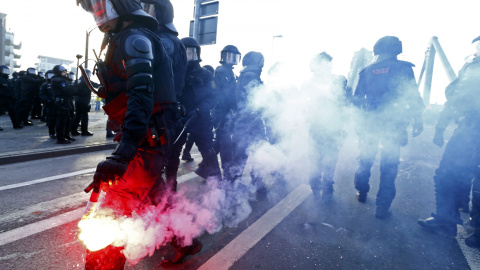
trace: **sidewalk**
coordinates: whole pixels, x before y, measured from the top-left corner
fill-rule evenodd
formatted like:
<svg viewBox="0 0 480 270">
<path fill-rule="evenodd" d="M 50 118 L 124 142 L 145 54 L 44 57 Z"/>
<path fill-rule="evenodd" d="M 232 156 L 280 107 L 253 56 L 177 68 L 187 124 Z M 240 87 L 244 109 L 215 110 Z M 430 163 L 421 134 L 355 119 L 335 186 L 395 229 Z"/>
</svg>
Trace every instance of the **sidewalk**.
<svg viewBox="0 0 480 270">
<path fill-rule="evenodd" d="M 116 143 L 112 141 L 112 138 L 106 138 L 106 127 L 107 116 L 101 111 L 97 112 L 93 111 L 89 113 L 89 130 L 95 135 L 91 136 L 73 136 L 77 140 L 70 144 L 64 145 L 56 144 L 56 140 L 49 137 L 46 123 L 36 119 L 31 120 L 34 125 L 25 127 L 21 129 L 13 129 L 9 116 L 5 115 L 0 115 L 0 125 L 4 130 L 0 132 L 0 165 L 46 158 L 104 150 L 115 148 Z"/>
</svg>

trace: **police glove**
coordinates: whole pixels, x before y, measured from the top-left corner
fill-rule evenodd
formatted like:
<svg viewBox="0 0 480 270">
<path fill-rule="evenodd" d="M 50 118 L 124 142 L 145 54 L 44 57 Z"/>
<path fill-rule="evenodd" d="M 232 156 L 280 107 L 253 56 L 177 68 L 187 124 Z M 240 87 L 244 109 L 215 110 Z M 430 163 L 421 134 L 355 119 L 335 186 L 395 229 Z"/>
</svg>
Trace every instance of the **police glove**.
<svg viewBox="0 0 480 270">
<path fill-rule="evenodd" d="M 119 143 L 113 153 L 103 161 L 98 164 L 96 171 L 94 175 L 94 182 L 99 183 L 102 190 L 107 191 L 111 187 L 120 184 L 120 181 L 124 175 L 128 167 L 129 162 L 135 157 L 137 151 L 137 147 L 132 144 L 121 142 L 123 143 Z"/>
<path fill-rule="evenodd" d="M 444 129 L 442 129 L 436 128 L 435 134 L 433 138 L 433 143 L 438 146 L 441 147 L 443 146 L 444 142 Z"/>
<path fill-rule="evenodd" d="M 423 132 L 423 121 L 421 117 L 417 118 L 415 118 L 413 125 L 412 133 L 412 137 L 415 137 L 419 135 Z"/>
</svg>

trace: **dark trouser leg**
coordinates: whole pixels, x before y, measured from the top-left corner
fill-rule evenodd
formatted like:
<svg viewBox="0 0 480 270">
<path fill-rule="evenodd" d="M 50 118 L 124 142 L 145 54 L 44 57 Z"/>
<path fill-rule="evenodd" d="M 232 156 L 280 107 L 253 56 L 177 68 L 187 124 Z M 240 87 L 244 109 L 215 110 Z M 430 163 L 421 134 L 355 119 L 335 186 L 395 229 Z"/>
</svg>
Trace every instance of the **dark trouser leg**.
<svg viewBox="0 0 480 270">
<path fill-rule="evenodd" d="M 378 140 L 372 137 L 373 138 L 365 138 L 360 141 L 360 147 L 359 166 L 355 174 L 354 184 L 356 189 L 361 193 L 367 193 L 370 188 L 369 184 L 369 180 L 371 173 L 371 168 L 373 165 L 378 148 Z"/>
<path fill-rule="evenodd" d="M 56 115 L 55 106 L 52 104 L 48 105 L 47 106 L 47 125 L 49 130 L 49 134 L 51 135 L 55 134 Z"/>
<path fill-rule="evenodd" d="M 88 132 L 88 128 L 89 116 L 88 114 L 89 110 L 88 104 L 87 106 L 82 106 L 81 111 L 81 130 L 83 133 Z"/>
<path fill-rule="evenodd" d="M 194 136 L 190 134 L 188 134 L 187 138 L 186 136 L 186 141 L 184 151 L 184 153 L 186 153 L 190 154 L 190 152 L 192 148 L 195 141 L 194 138 Z M 186 133 L 185 131 L 184 133 Z"/>
<path fill-rule="evenodd" d="M 81 105 L 80 107 L 77 103 L 76 105 L 75 110 L 75 116 L 72 121 L 71 126 L 71 131 L 75 133 L 78 129 L 79 124 L 81 119 L 82 114 Z M 82 124 L 82 130 L 83 128 L 83 122 Z"/>
<path fill-rule="evenodd" d="M 221 165 L 224 173 L 224 178 L 227 179 L 232 179 L 230 171 L 231 165 L 233 159 L 232 138 L 231 134 L 229 131 L 222 128 L 222 129 L 217 130 L 217 137 L 216 139 L 219 145 L 219 149 L 218 150 L 220 154 L 221 161 Z"/>
<path fill-rule="evenodd" d="M 187 134 L 188 133 L 184 132 L 174 145 L 173 144 L 167 154 L 167 160 L 165 168 L 166 182 L 168 187 L 173 191 L 177 191 L 177 174 L 180 162 L 180 156 L 182 148 L 185 143 L 187 139 Z M 182 125 L 178 125 L 176 134 L 180 133 L 182 129 Z"/>
<path fill-rule="evenodd" d="M 206 132 L 204 133 L 193 133 L 196 139 L 195 142 L 202 156 L 202 163 L 196 171 L 196 173 L 205 178 L 211 176 L 215 176 L 221 178 L 221 173 L 217 157 L 213 148 L 212 144 L 213 134 Z"/>
<path fill-rule="evenodd" d="M 389 208 L 396 194 L 395 184 L 395 180 L 397 175 L 399 162 L 400 150 L 400 145 L 395 143 L 389 142 L 385 142 L 384 147 L 381 152 L 380 171 L 380 181 L 379 190 L 377 194 L 376 205 L 380 207 Z"/>
</svg>

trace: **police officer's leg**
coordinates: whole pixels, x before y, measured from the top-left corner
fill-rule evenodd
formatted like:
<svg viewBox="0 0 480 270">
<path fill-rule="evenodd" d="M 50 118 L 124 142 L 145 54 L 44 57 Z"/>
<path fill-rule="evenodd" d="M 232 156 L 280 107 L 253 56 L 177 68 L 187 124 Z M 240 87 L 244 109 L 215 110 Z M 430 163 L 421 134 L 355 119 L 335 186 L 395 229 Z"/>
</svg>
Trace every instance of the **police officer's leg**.
<svg viewBox="0 0 480 270">
<path fill-rule="evenodd" d="M 89 132 L 88 128 L 89 116 L 88 114 L 90 110 L 90 106 L 89 104 L 85 104 L 81 106 L 81 112 L 80 110 L 81 116 L 81 135 L 84 136 L 90 136 L 94 134 L 90 132 Z"/>
<path fill-rule="evenodd" d="M 472 208 L 470 212 L 470 224 L 474 229 L 474 233 L 465 239 L 465 243 L 469 246 L 475 248 L 480 248 L 480 168 L 477 167 L 475 170 L 473 183 L 472 186 Z"/>
<path fill-rule="evenodd" d="M 182 156 L 182 160 L 188 161 L 189 162 L 194 160 L 191 156 L 191 154 L 190 153 L 194 143 L 193 135 L 189 134 L 191 133 L 183 132 L 187 134 L 185 145 Z"/>
<path fill-rule="evenodd" d="M 385 140 L 383 143 L 382 141 L 383 147 L 381 151 L 380 170 L 380 179 L 379 190 L 377 194 L 376 203 L 376 211 L 375 216 L 378 218 L 386 218 L 389 214 L 389 209 L 394 198 L 396 194 L 395 181 L 397 175 L 399 162 L 400 152 L 400 145 L 398 142 Z"/>
<path fill-rule="evenodd" d="M 56 120 L 55 127 L 57 139 L 57 143 L 62 144 L 67 144 L 71 142 L 65 138 L 66 134 L 65 135 L 67 117 L 68 118 L 69 117 L 68 113 L 68 109 L 63 106 L 62 104 L 56 103 L 55 106 L 56 116 Z"/>
<path fill-rule="evenodd" d="M 202 156 L 202 162 L 199 167 L 195 172 L 200 176 L 204 178 L 211 176 L 217 177 L 221 180 L 221 173 L 217 157 L 214 150 L 212 145 L 213 133 L 203 129 L 203 132 L 196 133 L 192 132 L 197 139 L 195 142 L 198 148 L 198 149 Z"/>
<path fill-rule="evenodd" d="M 322 158 L 324 166 L 323 170 L 322 187 L 322 195 L 332 195 L 334 190 L 333 188 L 335 172 L 337 162 L 339 153 L 339 146 L 337 140 L 339 138 L 330 138 L 325 142 Z"/>
<path fill-rule="evenodd" d="M 371 173 L 371 168 L 375 159 L 376 154 L 378 150 L 378 137 L 372 134 L 370 134 L 359 140 L 360 157 L 358 158 L 359 162 L 359 166 L 355 174 L 354 183 L 357 190 L 358 199 L 361 203 L 366 201 L 367 194 L 370 188 L 369 184 L 369 180 Z"/>
<path fill-rule="evenodd" d="M 180 162 L 180 156 L 182 148 L 185 143 L 187 139 L 187 133 L 185 132 L 178 138 L 177 142 L 172 145 L 167 153 L 167 159 L 165 168 L 166 182 L 171 191 L 176 192 L 177 188 L 177 174 Z M 180 130 L 181 132 L 181 127 Z"/>
<path fill-rule="evenodd" d="M 82 114 L 82 108 L 80 104 L 75 104 L 75 115 L 71 123 L 71 134 L 75 136 L 80 135 L 80 134 L 78 131 L 78 127 L 81 120 Z M 83 122 L 82 124 L 82 130 L 83 128 Z"/>
<path fill-rule="evenodd" d="M 48 104 L 47 107 L 47 116 L 46 121 L 47 119 L 47 124 L 49 131 L 49 135 L 52 139 L 56 139 L 55 131 L 56 117 L 55 105 L 53 104 Z"/>
<path fill-rule="evenodd" d="M 228 175 L 231 165 L 233 158 L 233 151 L 232 136 L 230 131 L 225 129 L 225 127 L 222 127 L 222 129 L 218 130 L 217 137 L 219 148 L 218 150 L 220 154 L 221 164 L 224 173 L 228 174 L 224 177 L 228 179 L 232 177 Z"/>
<path fill-rule="evenodd" d="M 458 181 L 458 178 L 465 169 L 465 162 L 464 152 L 467 151 L 465 141 L 466 138 L 461 129 L 457 128 L 447 144 L 438 168 L 435 173 L 434 179 L 436 202 L 436 214 L 432 214 L 431 218 L 418 220 L 418 224 L 428 229 L 439 232 L 445 233 L 449 235 L 456 235 L 456 224 L 463 224 L 456 202 L 456 199 L 461 182 Z"/>
</svg>

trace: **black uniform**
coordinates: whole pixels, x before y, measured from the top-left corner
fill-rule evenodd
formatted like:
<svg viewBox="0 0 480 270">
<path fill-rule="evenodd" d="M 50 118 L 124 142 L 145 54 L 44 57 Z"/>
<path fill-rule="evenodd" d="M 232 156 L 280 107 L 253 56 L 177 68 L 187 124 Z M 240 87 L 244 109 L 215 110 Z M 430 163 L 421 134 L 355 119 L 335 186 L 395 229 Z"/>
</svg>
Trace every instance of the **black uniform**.
<svg viewBox="0 0 480 270">
<path fill-rule="evenodd" d="M 447 234 L 456 235 L 457 229 L 456 224 L 463 224 L 458 208 L 469 192 L 472 184 L 472 179 L 475 175 L 475 181 L 478 182 L 480 158 L 479 152 L 480 144 L 480 57 L 465 65 L 460 72 L 457 79 L 447 86 L 445 93 L 447 100 L 442 116 L 446 115 L 445 110 L 453 112 L 458 124 L 444 151 L 443 155 L 434 177 L 436 201 L 436 213 L 431 218 L 424 220 L 419 220 L 419 224 L 428 228 L 443 230 Z M 480 209 L 478 193 L 480 191 L 478 183 L 474 183 L 474 187 L 472 204 L 473 208 L 471 212 L 474 227 L 480 227 L 478 208 Z M 440 121 L 437 125 L 437 131 L 442 133 L 448 121 Z M 439 120 L 449 120 L 448 116 Z M 439 226 L 429 226 L 433 224 Z"/>
<path fill-rule="evenodd" d="M 185 81 L 185 86 L 183 90 L 181 102 L 185 107 L 187 116 L 192 119 L 184 133 L 182 134 L 177 143 L 181 145 L 185 144 L 188 132 L 192 136 L 202 156 L 202 163 L 199 164 L 199 168 L 195 172 L 202 177 L 206 178 L 210 176 L 216 176 L 221 178 L 221 174 L 217 157 L 213 149 L 212 142 L 213 138 L 212 125 L 212 121 L 210 111 L 214 107 L 216 102 L 212 87 L 213 75 L 206 69 L 201 67 L 198 61 L 189 61 Z M 180 160 L 181 147 L 175 147 L 172 154 L 177 158 L 177 168 Z"/>
<path fill-rule="evenodd" d="M 333 192 L 334 176 L 339 152 L 344 136 L 345 110 L 351 97 L 348 92 L 346 85 L 347 81 L 344 76 L 331 74 L 325 74 L 316 74 L 302 86 L 302 91 L 306 91 L 309 98 L 309 102 L 307 106 L 308 112 L 306 116 L 310 125 L 310 133 L 313 143 L 310 154 L 310 158 L 313 164 L 309 181 L 314 195 L 319 195 L 322 191 L 324 196 L 330 196 Z"/>
<path fill-rule="evenodd" d="M 71 128 L 72 134 L 79 135 L 77 130 L 81 120 L 81 131 L 82 135 L 89 135 L 88 126 L 88 112 L 90 111 L 91 107 L 90 103 L 91 99 L 91 91 L 88 87 L 83 77 L 81 77 L 78 82 L 75 86 L 75 94 L 74 98 L 75 102 L 75 117 L 73 120 Z M 101 86 L 93 82 L 92 81 L 92 85 L 97 88 Z"/>
<path fill-rule="evenodd" d="M 174 131 L 174 137 L 176 138 L 180 133 L 185 122 L 184 108 L 180 101 L 182 100 L 182 93 L 185 83 L 185 76 L 187 69 L 187 61 L 185 48 L 176 35 L 170 31 L 165 27 L 160 27 L 158 31 L 155 32 L 160 38 L 169 57 L 172 63 L 172 70 L 174 78 L 174 85 L 177 102 L 177 110 L 175 122 L 169 123 Z M 177 182 L 176 181 L 179 162 L 179 158 L 177 154 L 181 149 L 183 144 L 179 142 L 171 146 L 167 154 L 167 159 L 165 169 L 166 182 L 172 190 L 176 191 Z"/>
<path fill-rule="evenodd" d="M 55 132 L 56 116 L 55 104 L 54 103 L 55 100 L 51 85 L 51 82 L 47 81 L 40 87 L 40 93 L 39 93 L 41 101 L 46 109 L 46 120 L 47 126 L 49 130 L 49 134 L 52 138 L 56 138 Z"/>
<path fill-rule="evenodd" d="M 229 65 L 225 63 L 217 67 L 215 71 L 215 91 L 217 100 L 217 104 L 212 112 L 214 121 L 215 133 L 215 142 L 214 147 L 216 152 L 220 154 L 221 162 L 224 173 L 224 177 L 228 179 L 232 179 L 232 175 L 229 175 L 233 159 L 232 128 L 232 110 L 235 105 L 236 100 L 235 99 L 236 77 L 233 72 L 233 65 Z"/>
<path fill-rule="evenodd" d="M 232 139 L 233 143 L 233 159 L 229 174 L 234 178 L 228 180 L 235 181 L 241 177 L 245 168 L 249 154 L 247 150 L 252 145 L 266 139 L 265 127 L 261 112 L 253 110 L 248 106 L 248 102 L 255 88 L 260 86 L 264 83 L 259 79 L 263 68 L 255 66 L 246 66 L 240 73 L 235 91 L 236 95 L 236 100 L 234 124 Z M 250 173 L 252 180 L 252 184 L 256 186 L 257 190 L 262 190 L 266 189 L 263 185 L 261 170 L 255 170 L 255 167 Z M 244 60 L 247 58 L 247 54 Z"/>
<path fill-rule="evenodd" d="M 412 118 L 420 119 L 424 108 L 423 102 L 418 92 L 412 67 L 412 63 L 397 60 L 395 57 L 372 64 L 361 71 L 359 81 L 353 97 L 354 104 L 360 108 L 362 113 L 362 122 L 358 123 L 357 130 L 359 137 L 360 151 L 359 166 L 355 174 L 355 188 L 359 191 L 359 195 L 366 194 L 370 188 L 369 183 L 370 173 L 380 142 L 382 145 L 380 167 L 380 187 L 376 198 L 377 214 L 379 209 L 388 210 L 396 194 L 395 185 L 399 162 L 400 148 L 408 143 L 408 135 L 406 129 Z"/>
<path fill-rule="evenodd" d="M 73 98 L 74 92 L 74 87 L 72 83 L 66 77 L 58 75 L 53 75 L 51 82 L 51 87 L 54 97 L 54 107 L 56 118 L 55 127 L 57 139 L 58 142 L 63 142 L 67 139 L 71 139 L 70 138 L 71 112 L 72 108 L 71 106 Z"/>
<path fill-rule="evenodd" d="M 43 82 L 45 82 L 44 78 L 39 78 L 33 74 L 25 74 L 21 79 L 21 98 L 19 102 L 17 111 L 19 119 L 23 124 L 28 124 L 28 117 L 32 109 L 34 102 L 35 97 L 39 92 L 39 88 Z"/>
<path fill-rule="evenodd" d="M 20 128 L 21 128 L 21 126 L 17 119 L 15 108 L 15 94 L 7 75 L 2 74 L 0 77 L 0 107 L 2 107 L 6 109 L 7 110 L 13 126 L 15 129 Z"/>
</svg>

